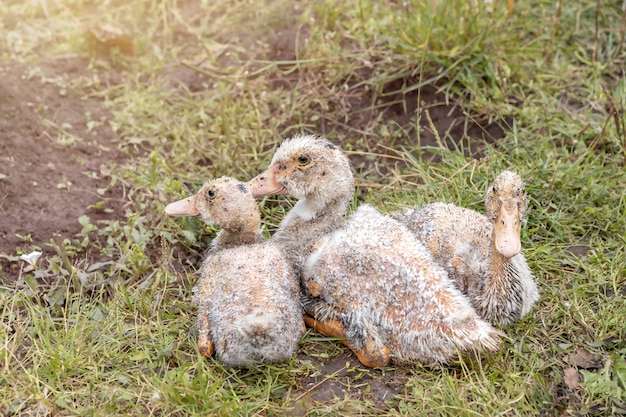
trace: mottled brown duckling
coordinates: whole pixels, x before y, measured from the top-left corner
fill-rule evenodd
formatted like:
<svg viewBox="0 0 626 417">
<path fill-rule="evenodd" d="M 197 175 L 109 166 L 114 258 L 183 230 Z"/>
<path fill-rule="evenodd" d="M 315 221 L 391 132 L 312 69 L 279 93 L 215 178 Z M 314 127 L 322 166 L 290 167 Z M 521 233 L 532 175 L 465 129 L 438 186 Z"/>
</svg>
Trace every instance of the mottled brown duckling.
<svg viewBox="0 0 626 417">
<path fill-rule="evenodd" d="M 326 336 L 343 338 L 362 364 L 371 367 L 385 366 L 392 360 L 396 362 L 445 363 L 464 350 L 497 350 L 501 333 L 480 318 L 443 269 L 435 264 L 427 250 L 404 225 L 366 205 L 362 205 L 348 220 L 343 220 L 354 191 L 354 183 L 349 160 L 339 148 L 324 138 L 310 135 L 286 139 L 276 152 L 268 169 L 249 182 L 254 197 L 277 194 L 287 194 L 299 200 L 282 221 L 273 239 L 284 247 L 301 278 L 306 302 L 306 323 Z"/>
<path fill-rule="evenodd" d="M 297 279 L 284 253 L 277 244 L 264 238 L 260 231 L 260 213 L 256 202 L 247 185 L 230 178 L 223 177 L 206 183 L 196 195 L 170 204 L 165 209 L 166 213 L 175 216 L 200 216 L 206 224 L 222 228 L 215 238 L 202 266 L 200 279 L 194 288 L 194 301 L 198 307 L 197 326 L 199 331 L 198 346 L 203 356 L 208 357 L 215 353 L 226 366 L 237 367 L 288 360 L 292 356 L 304 329 Z"/>
<path fill-rule="evenodd" d="M 520 176 L 510 171 L 503 171 L 489 188 L 485 198 L 486 216 L 469 209 L 445 203 L 435 203 L 396 213 L 392 216 L 406 225 L 427 246 L 436 262 L 446 269 L 451 278 L 455 280 L 460 290 L 468 296 L 472 305 L 483 318 L 499 325 L 506 325 L 519 321 L 539 298 L 539 293 L 532 273 L 521 251 L 520 227 L 526 222 L 527 200 L 524 182 Z"/>
</svg>

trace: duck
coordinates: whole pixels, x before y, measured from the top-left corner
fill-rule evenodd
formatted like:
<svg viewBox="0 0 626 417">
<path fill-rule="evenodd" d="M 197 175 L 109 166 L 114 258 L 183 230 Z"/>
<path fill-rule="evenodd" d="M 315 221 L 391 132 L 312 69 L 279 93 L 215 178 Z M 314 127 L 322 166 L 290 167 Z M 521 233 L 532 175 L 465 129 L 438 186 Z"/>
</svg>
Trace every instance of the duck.
<svg viewBox="0 0 626 417">
<path fill-rule="evenodd" d="M 535 279 L 521 250 L 521 228 L 526 222 L 528 203 L 525 183 L 520 175 L 509 170 L 505 170 L 499 174 L 488 188 L 484 199 L 485 215 L 473 210 L 448 203 L 437 202 L 392 213 L 392 217 L 404 224 L 428 248 L 436 263 L 445 269 L 482 318 L 498 326 L 506 326 L 519 321 L 528 313 L 539 298 L 539 293 Z"/>
<path fill-rule="evenodd" d="M 196 324 L 198 331 L 198 349 L 203 357 L 208 358 L 214 355 L 227 367 L 248 367 L 260 364 L 286 361 L 293 356 L 299 341 L 305 330 L 302 307 L 299 297 L 299 285 L 291 265 L 282 249 L 273 241 L 266 239 L 260 231 L 261 220 L 259 208 L 249 188 L 246 184 L 229 177 L 221 177 L 205 183 L 195 195 L 169 204 L 165 209 L 166 214 L 173 216 L 198 216 L 207 224 L 221 229 L 213 240 L 201 267 L 200 277 L 193 289 L 193 301 L 198 307 Z"/>
<path fill-rule="evenodd" d="M 284 248 L 300 280 L 306 324 L 323 335 L 339 339 L 352 350 L 362 365 L 374 368 L 390 364 L 419 363 L 427 365 L 447 363 L 464 351 L 498 350 L 502 333 L 480 318 L 444 270 L 434 262 L 426 247 L 401 223 L 366 204 L 362 204 L 346 219 L 354 191 L 354 180 L 349 160 L 340 148 L 324 137 L 315 135 L 297 135 L 283 141 L 274 154 L 269 167 L 248 182 L 255 198 L 271 195 L 288 195 L 298 200 L 282 220 L 272 239 Z"/>
</svg>

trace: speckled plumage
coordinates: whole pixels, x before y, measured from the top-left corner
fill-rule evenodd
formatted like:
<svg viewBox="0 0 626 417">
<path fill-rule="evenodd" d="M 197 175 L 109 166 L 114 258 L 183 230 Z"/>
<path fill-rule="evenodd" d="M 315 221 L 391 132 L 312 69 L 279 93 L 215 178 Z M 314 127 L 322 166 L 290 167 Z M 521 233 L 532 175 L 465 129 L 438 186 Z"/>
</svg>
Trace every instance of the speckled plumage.
<svg viewBox="0 0 626 417">
<path fill-rule="evenodd" d="M 173 204 L 186 204 L 197 208 L 189 214 L 199 214 L 207 224 L 223 228 L 213 242 L 202 267 L 200 279 L 194 288 L 194 301 L 198 307 L 199 347 L 202 340 L 210 340 L 214 345 L 217 356 L 225 365 L 235 367 L 288 360 L 293 354 L 304 328 L 297 281 L 292 268 L 281 248 L 275 242 L 264 239 L 259 231 L 260 216 L 257 204 L 246 185 L 229 178 L 224 177 L 206 183 L 194 197 Z M 184 214 L 172 209 L 173 214 Z"/>
<path fill-rule="evenodd" d="M 315 136 L 297 136 L 283 142 L 273 157 L 270 165 L 277 168 L 282 181 L 278 190 L 266 190 L 267 182 L 251 180 L 254 195 L 288 194 L 298 200 L 294 207 L 290 210 L 280 224 L 279 230 L 271 238 L 283 247 L 294 265 L 297 275 L 301 275 L 302 264 L 311 251 L 313 245 L 322 237 L 339 227 L 344 221 L 344 216 L 351 202 L 354 188 L 354 182 L 349 161 L 339 148 L 324 138 Z M 316 152 L 307 152 L 308 163 L 301 167 L 296 159 L 308 148 L 313 148 Z M 316 173 L 307 172 L 313 167 Z M 264 178 L 263 173 L 255 178 Z M 328 169 L 317 169 L 326 165 Z M 286 171 L 290 175 L 283 175 Z"/>
<path fill-rule="evenodd" d="M 506 325 L 516 322 L 527 313 L 540 296 L 533 276 L 522 253 L 519 241 L 519 228 L 525 221 L 527 202 L 524 185 L 520 176 L 509 171 L 503 171 L 489 188 L 485 200 L 487 216 L 472 210 L 445 203 L 434 203 L 392 214 L 392 216 L 407 226 L 428 248 L 436 262 L 447 270 L 462 292 L 468 296 L 472 305 L 483 318 L 499 325 Z M 512 239 L 502 243 L 499 251 L 496 244 L 494 222 L 510 223 Z M 501 209 L 510 213 L 510 218 L 498 220 Z"/>
<path fill-rule="evenodd" d="M 353 195 L 353 179 L 349 161 L 340 149 L 325 139 L 313 136 L 297 136 L 284 142 L 274 156 L 270 168 L 249 182 L 254 195 L 286 194 L 298 198 L 298 202 L 283 220 L 274 239 L 283 245 L 298 268 L 306 293 L 310 297 L 309 312 L 319 320 L 337 320 L 346 330 L 348 345 L 355 351 L 365 348 L 370 351 L 389 350 L 395 362 L 445 363 L 463 350 L 498 349 L 500 333 L 479 317 L 442 268 L 435 264 L 425 247 L 400 223 L 366 205 L 361 206 L 347 221 L 342 220 Z"/>
<path fill-rule="evenodd" d="M 415 361 L 423 363 L 444 363 L 462 350 L 487 348 L 498 349 L 497 334 L 489 324 L 479 319 L 467 300 L 456 289 L 443 270 L 435 265 L 425 247 L 416 242 L 407 229 L 389 217 L 381 214 L 370 206 L 362 205 L 341 228 L 321 241 L 318 248 L 306 261 L 303 280 L 310 293 L 319 296 L 332 309 L 317 311 L 318 316 L 338 319 L 348 328 L 348 337 L 353 347 L 361 348 L 369 337 L 390 348 L 395 361 Z"/>
</svg>

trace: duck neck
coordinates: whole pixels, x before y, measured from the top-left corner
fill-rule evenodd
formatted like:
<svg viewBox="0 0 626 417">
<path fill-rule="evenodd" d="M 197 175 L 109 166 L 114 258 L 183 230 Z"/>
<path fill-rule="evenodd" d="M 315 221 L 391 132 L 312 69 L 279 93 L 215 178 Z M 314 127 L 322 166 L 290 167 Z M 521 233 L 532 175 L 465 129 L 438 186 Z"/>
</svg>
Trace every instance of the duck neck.
<svg viewBox="0 0 626 417">
<path fill-rule="evenodd" d="M 495 246 L 491 245 L 489 256 L 489 272 L 486 276 L 486 286 L 485 291 L 494 294 L 502 292 L 510 298 L 510 294 L 516 292 L 520 292 L 520 272 L 514 263 L 511 258 L 506 257 L 496 250 Z"/>
<path fill-rule="evenodd" d="M 489 255 L 490 262 L 489 269 L 491 273 L 489 275 L 489 281 L 494 280 L 501 280 L 506 279 L 510 274 L 510 263 L 509 258 L 505 257 L 501 254 L 492 246 L 490 249 L 490 257 Z"/>
<path fill-rule="evenodd" d="M 244 230 L 222 229 L 213 240 L 212 245 L 215 248 L 222 249 L 236 246 L 253 244 L 265 240 L 259 230 Z"/>
<path fill-rule="evenodd" d="M 308 197 L 298 201 L 281 222 L 280 227 L 273 237 L 285 250 L 298 271 L 303 261 L 308 255 L 315 244 L 320 238 L 338 228 L 343 221 L 351 199 L 351 195 L 347 196 L 341 196 L 329 201 L 316 199 Z"/>
</svg>

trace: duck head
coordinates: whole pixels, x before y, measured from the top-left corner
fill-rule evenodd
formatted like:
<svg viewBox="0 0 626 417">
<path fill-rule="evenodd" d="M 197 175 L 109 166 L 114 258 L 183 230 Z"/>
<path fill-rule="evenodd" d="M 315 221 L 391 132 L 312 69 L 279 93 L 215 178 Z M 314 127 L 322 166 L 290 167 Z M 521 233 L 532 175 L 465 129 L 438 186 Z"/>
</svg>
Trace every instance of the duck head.
<svg viewBox="0 0 626 417">
<path fill-rule="evenodd" d="M 485 199 L 485 206 L 487 217 L 494 222 L 493 237 L 495 249 L 505 257 L 510 258 L 518 254 L 521 250 L 521 242 L 520 235 L 521 227 L 526 221 L 526 214 L 528 202 L 527 196 L 525 190 L 525 184 L 520 176 L 510 171 L 503 171 L 495 180 L 488 190 Z"/>
<path fill-rule="evenodd" d="M 222 228 L 234 232 L 248 230 L 258 230 L 260 226 L 260 214 L 255 200 L 246 184 L 228 177 L 222 177 L 205 183 L 199 191 L 194 195 L 167 205 L 165 209 L 166 214 L 174 216 L 200 216 L 206 224 Z"/>
<path fill-rule="evenodd" d="M 349 160 L 339 147 L 322 137 L 311 135 L 300 136 L 298 135 L 284 141 L 275 153 L 268 169 L 248 182 L 255 198 L 270 195 L 285 194 L 300 200 L 305 199 L 313 201 L 328 201 L 346 197 L 351 200 L 354 187 L 354 182 Z"/>
</svg>

